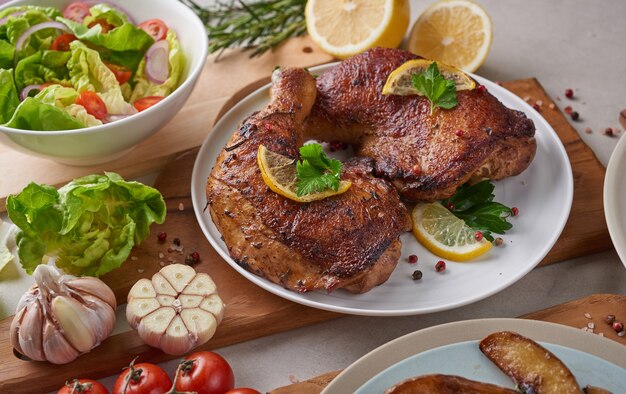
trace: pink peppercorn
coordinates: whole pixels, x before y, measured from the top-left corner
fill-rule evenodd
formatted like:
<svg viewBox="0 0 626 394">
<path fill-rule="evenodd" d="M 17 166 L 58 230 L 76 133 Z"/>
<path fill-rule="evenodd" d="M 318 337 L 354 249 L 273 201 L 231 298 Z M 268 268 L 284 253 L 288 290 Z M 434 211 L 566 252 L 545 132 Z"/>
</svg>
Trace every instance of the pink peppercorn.
<svg viewBox="0 0 626 394">
<path fill-rule="evenodd" d="M 513 216 L 517 216 L 519 213 L 519 209 L 517 207 L 513 207 L 512 209 L 511 207 L 511 215 Z"/>
<path fill-rule="evenodd" d="M 483 233 L 480 231 L 476 231 L 474 235 L 475 239 L 480 242 L 483 238 Z"/>
<path fill-rule="evenodd" d="M 565 96 L 570 99 L 572 99 L 574 95 L 574 93 L 572 89 L 566 89 L 565 92 Z"/>
<path fill-rule="evenodd" d="M 481 92 L 486 92 L 487 90 L 487 89 L 484 85 L 480 85 L 476 88 Z"/>
<path fill-rule="evenodd" d="M 569 115 L 570 114 L 574 111 L 573 110 L 571 106 L 567 106 L 564 108 L 564 112 Z"/>
<path fill-rule="evenodd" d="M 418 262 L 418 257 L 415 255 L 411 255 L 408 257 L 408 261 L 410 264 L 414 264 Z"/>
<path fill-rule="evenodd" d="M 617 332 L 623 331 L 624 330 L 624 326 L 622 322 L 617 320 L 612 323 L 612 328 Z"/>
<path fill-rule="evenodd" d="M 446 263 L 442 260 L 440 260 L 436 263 L 435 268 L 436 272 L 441 272 L 445 270 L 446 268 Z"/>
<path fill-rule="evenodd" d="M 164 242 L 167 238 L 167 233 L 165 232 L 160 232 L 157 234 L 157 238 L 159 242 Z"/>
<path fill-rule="evenodd" d="M 464 132 L 462 131 L 464 130 L 458 130 L 457 129 L 456 134 L 458 137 L 462 137 Z"/>
</svg>

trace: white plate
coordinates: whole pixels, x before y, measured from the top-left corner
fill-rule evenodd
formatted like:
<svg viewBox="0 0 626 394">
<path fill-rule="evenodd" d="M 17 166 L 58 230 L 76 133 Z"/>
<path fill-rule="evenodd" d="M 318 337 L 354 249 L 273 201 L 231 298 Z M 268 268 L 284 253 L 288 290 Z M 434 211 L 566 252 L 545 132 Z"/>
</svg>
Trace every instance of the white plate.
<svg viewBox="0 0 626 394">
<path fill-rule="evenodd" d="M 457 322 L 431 327 L 403 336 L 376 349 L 364 356 L 347 368 L 329 384 L 322 394 L 346 393 L 381 393 L 396 383 L 410 377 L 433 373 L 454 374 L 470 379 L 514 388 L 510 380 L 481 353 L 477 342 L 491 333 L 505 330 L 517 332 L 539 342 L 550 350 L 568 366 L 581 386 L 589 384 L 608 389 L 615 393 L 624 392 L 626 379 L 626 347 L 611 340 L 577 329 L 553 323 L 520 319 L 481 319 Z"/>
<path fill-rule="evenodd" d="M 626 176 L 624 170 L 626 167 L 626 138 L 622 137 L 615 147 L 608 164 L 605 176 L 604 189 L 604 208 L 608 229 L 615 248 L 623 264 L 626 266 L 626 208 L 624 207 L 626 192 Z"/>
<path fill-rule="evenodd" d="M 520 279 L 541 261 L 555 243 L 568 218 L 573 194 L 573 183 L 571 169 L 564 147 L 549 124 L 523 100 L 505 89 L 483 78 L 472 76 L 508 107 L 524 111 L 536 125 L 537 153 L 530 167 L 521 175 L 496 182 L 495 200 L 510 206 L 519 206 L 520 215 L 511 219 L 515 227 L 505 236 L 505 246 L 491 249 L 485 256 L 469 263 L 448 262 L 446 272 L 435 273 L 434 265 L 439 259 L 419 244 L 410 232 L 402 235 L 402 256 L 396 269 L 386 283 L 364 294 L 356 295 L 340 290 L 329 294 L 320 291 L 303 294 L 292 292 L 244 270 L 231 259 L 219 232 L 213 223 L 209 213 L 204 211 L 206 205 L 205 184 L 217 157 L 242 120 L 254 111 L 262 109 L 269 101 L 269 85 L 256 91 L 238 103 L 218 122 L 201 147 L 193 169 L 191 191 L 196 217 L 206 237 L 219 254 L 235 269 L 255 284 L 283 298 L 312 307 L 349 314 L 385 316 L 413 315 L 451 309 L 483 299 L 505 288 Z M 424 273 L 421 281 L 413 281 L 410 274 L 417 269 Z M 418 265 L 408 264 L 407 257 L 415 253 L 419 259 Z M 312 68 L 318 74 L 331 68 L 332 64 Z"/>
</svg>

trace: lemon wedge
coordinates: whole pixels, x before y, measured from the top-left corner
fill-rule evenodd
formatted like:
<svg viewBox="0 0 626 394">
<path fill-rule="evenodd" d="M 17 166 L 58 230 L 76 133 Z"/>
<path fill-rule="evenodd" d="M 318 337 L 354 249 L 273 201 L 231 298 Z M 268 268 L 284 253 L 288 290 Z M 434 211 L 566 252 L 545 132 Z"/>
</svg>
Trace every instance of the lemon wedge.
<svg viewBox="0 0 626 394">
<path fill-rule="evenodd" d="M 412 74 L 422 74 L 433 62 L 433 60 L 421 59 L 414 59 L 406 62 L 390 73 L 383 88 L 382 94 L 405 95 L 423 95 L 420 91 L 416 90 L 412 82 Z M 456 91 L 465 90 L 471 90 L 475 88 L 476 84 L 473 79 L 463 72 L 453 67 L 440 62 L 436 62 L 440 72 L 444 78 L 455 82 Z"/>
<path fill-rule="evenodd" d="M 427 8 L 420 16 L 412 28 L 407 45 L 408 50 L 426 58 L 438 60 L 469 72 L 476 70 L 482 65 L 491 47 L 493 32 L 491 19 L 485 10 L 478 4 L 468 0 L 440 0 Z"/>
<path fill-rule="evenodd" d="M 376 46 L 396 48 L 402 42 L 409 24 L 410 12 L 408 0 L 308 0 L 305 9 L 305 15 L 308 33 L 314 42 L 326 52 L 340 59 L 344 59 Z"/>
<path fill-rule="evenodd" d="M 337 191 L 331 190 L 326 190 L 321 192 L 300 196 L 297 195 L 296 191 L 297 173 L 296 160 L 268 150 L 264 145 L 260 145 L 257 154 L 257 162 L 261 172 L 262 177 L 267 186 L 274 192 L 292 200 L 305 203 L 323 199 L 332 196 L 341 194 L 347 191 L 351 185 L 351 181 L 341 181 Z"/>
<path fill-rule="evenodd" d="M 465 224 L 463 220 L 458 218 L 440 203 L 436 202 L 431 204 L 422 203 L 415 206 L 412 213 L 414 235 L 421 244 L 437 256 L 454 261 L 467 261 L 482 255 L 491 249 L 492 243 L 483 238 L 476 240 L 476 231 Z"/>
</svg>

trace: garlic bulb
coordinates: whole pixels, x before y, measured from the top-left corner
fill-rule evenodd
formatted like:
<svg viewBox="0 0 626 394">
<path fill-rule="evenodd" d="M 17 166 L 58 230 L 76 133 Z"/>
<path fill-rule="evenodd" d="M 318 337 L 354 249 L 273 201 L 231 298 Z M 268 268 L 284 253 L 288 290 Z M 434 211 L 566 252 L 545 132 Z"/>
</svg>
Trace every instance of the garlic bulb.
<svg viewBox="0 0 626 394">
<path fill-rule="evenodd" d="M 114 293 L 106 284 L 99 279 L 91 277 L 76 277 L 69 275 L 62 275 L 60 271 L 50 265 L 38 265 L 34 272 L 35 285 L 23 295 L 18 304 L 16 313 L 10 328 L 11 342 L 16 350 L 33 360 L 62 364 L 68 363 L 97 346 L 110 335 L 115 325 L 115 312 L 116 302 Z"/>
<path fill-rule="evenodd" d="M 207 342 L 214 334 L 223 317 L 224 305 L 217 293 L 216 286 L 210 276 L 204 273 L 196 273 L 192 267 L 181 264 L 173 264 L 165 267 L 152 276 L 152 280 L 142 279 L 135 283 L 128 295 L 128 303 L 126 311 L 127 318 L 131 326 L 137 330 L 140 336 L 146 344 L 160 349 L 166 353 L 174 355 L 183 355 L 194 348 Z"/>
</svg>

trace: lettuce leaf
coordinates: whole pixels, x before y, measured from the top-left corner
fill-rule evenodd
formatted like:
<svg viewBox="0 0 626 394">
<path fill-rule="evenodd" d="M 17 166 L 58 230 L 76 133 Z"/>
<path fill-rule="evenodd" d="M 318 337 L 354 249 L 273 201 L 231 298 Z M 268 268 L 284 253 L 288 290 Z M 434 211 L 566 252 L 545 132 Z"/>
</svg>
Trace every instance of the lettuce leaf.
<svg viewBox="0 0 626 394">
<path fill-rule="evenodd" d="M 134 79 L 136 84 L 131 97 L 131 103 L 142 97 L 153 96 L 160 96 L 167 97 L 172 91 L 176 89 L 180 81 L 185 65 L 185 61 L 180 44 L 173 30 L 169 30 L 166 39 L 169 45 L 169 70 L 170 74 L 167 80 L 162 84 L 156 84 L 148 80 L 145 73 L 145 58 L 140 64 Z"/>
<path fill-rule="evenodd" d="M 96 20 L 104 20 L 108 23 L 116 27 L 118 27 L 124 24 L 129 22 L 128 17 L 123 12 L 118 9 L 113 7 L 108 4 L 102 3 L 94 5 L 90 9 L 90 15 L 85 18 L 82 23 L 83 25 L 87 26 Z"/>
<path fill-rule="evenodd" d="M 34 99 L 46 104 L 57 107 L 87 127 L 102 125 L 102 122 L 93 116 L 89 114 L 83 106 L 75 104 L 79 94 L 75 89 L 58 85 L 52 85 L 47 87 L 37 94 Z"/>
<path fill-rule="evenodd" d="M 15 12 L 23 11 L 24 13 L 9 17 L 7 21 L 0 26 L 0 39 L 8 42 L 14 47 L 22 34 L 29 28 L 35 25 L 52 20 L 61 15 L 60 11 L 50 7 L 27 6 L 23 7 L 13 7 L 3 11 L 0 17 L 4 14 L 9 15 Z M 19 59 L 29 56 L 38 51 L 49 49 L 56 35 L 50 33 L 56 31 L 53 29 L 44 29 L 33 34 L 28 38 L 25 47 L 17 54 Z"/>
<path fill-rule="evenodd" d="M 44 50 L 35 53 L 19 61 L 15 70 L 15 80 L 18 91 L 29 85 L 36 84 L 41 84 L 46 82 L 65 83 L 69 80 L 69 73 L 66 65 L 70 58 L 71 52 L 62 52 L 58 51 Z"/>
<path fill-rule="evenodd" d="M 62 109 L 51 105 L 45 104 L 35 98 L 27 97 L 24 101 L 20 103 L 12 117 L 2 126 L 26 130 L 31 130 L 48 131 L 76 129 L 86 127 L 83 123 L 73 117 Z"/>
<path fill-rule="evenodd" d="M 133 246 L 143 241 L 149 234 L 149 228 L 152 223 L 163 223 L 166 215 L 166 208 L 162 195 L 155 189 L 136 182 L 128 182 L 116 173 L 106 173 L 102 175 L 92 175 L 77 179 L 57 190 L 49 186 L 31 183 L 22 192 L 7 199 L 7 210 L 10 218 L 20 229 L 16 236 L 21 262 L 27 272 L 32 273 L 44 256 L 55 257 L 57 266 L 66 272 L 76 275 L 99 276 L 119 267 L 128 257 Z"/>
<path fill-rule="evenodd" d="M 0 97 L 3 97 L 0 101 L 0 124 L 7 122 L 13 115 L 16 109 L 20 103 L 18 94 L 14 82 L 13 75 L 13 71 L 11 70 L 0 69 Z"/>
<path fill-rule="evenodd" d="M 79 93 L 88 90 L 95 92 L 99 95 L 106 105 L 109 114 L 120 114 L 129 115 L 136 112 L 133 106 L 125 101 L 121 88 L 114 74 L 102 61 L 97 51 L 89 48 L 79 41 L 75 41 L 70 44 L 71 52 L 71 57 L 67 64 L 72 85 Z"/>
<path fill-rule="evenodd" d="M 15 47 L 8 42 L 4 40 L 0 40 L 0 69 L 6 69 L 13 68 L 14 64 Z"/>
</svg>

